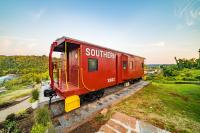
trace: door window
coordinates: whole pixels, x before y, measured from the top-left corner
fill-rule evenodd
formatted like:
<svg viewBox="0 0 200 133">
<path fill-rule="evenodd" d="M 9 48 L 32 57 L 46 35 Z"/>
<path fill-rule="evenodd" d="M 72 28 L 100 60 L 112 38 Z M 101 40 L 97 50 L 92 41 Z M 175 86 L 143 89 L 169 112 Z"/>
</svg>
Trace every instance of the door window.
<svg viewBox="0 0 200 133">
<path fill-rule="evenodd" d="M 127 68 L 127 61 L 123 61 L 123 69 L 126 70 Z"/>
</svg>

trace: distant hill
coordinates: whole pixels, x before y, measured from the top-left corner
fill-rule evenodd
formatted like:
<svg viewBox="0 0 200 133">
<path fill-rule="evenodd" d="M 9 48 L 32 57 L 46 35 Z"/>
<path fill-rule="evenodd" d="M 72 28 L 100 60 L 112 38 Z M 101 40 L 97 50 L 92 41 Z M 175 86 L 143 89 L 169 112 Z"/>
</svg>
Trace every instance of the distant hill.
<svg viewBox="0 0 200 133">
<path fill-rule="evenodd" d="M 148 66 L 155 66 L 168 65 L 175 65 L 173 64 L 145 64 Z"/>
<path fill-rule="evenodd" d="M 0 55 L 0 76 L 2 76 L 8 74 L 19 74 L 36 73 L 42 73 L 48 71 L 48 57 L 46 56 L 6 56 Z"/>
</svg>

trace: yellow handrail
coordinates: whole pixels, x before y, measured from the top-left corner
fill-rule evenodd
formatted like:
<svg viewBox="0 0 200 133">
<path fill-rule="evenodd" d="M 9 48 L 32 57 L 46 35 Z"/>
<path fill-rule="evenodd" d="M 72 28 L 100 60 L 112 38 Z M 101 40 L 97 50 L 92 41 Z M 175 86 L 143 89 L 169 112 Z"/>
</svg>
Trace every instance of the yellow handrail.
<svg viewBox="0 0 200 133">
<path fill-rule="evenodd" d="M 90 91 L 95 91 L 93 90 L 88 88 L 85 84 L 83 80 L 83 68 L 81 68 L 81 77 L 82 83 L 84 87 L 84 88 Z"/>
<path fill-rule="evenodd" d="M 82 67 L 80 68 L 79 66 L 80 72 L 81 80 L 84 88 L 90 91 L 95 91 L 93 90 L 88 88 L 85 84 L 83 80 L 83 68 Z M 80 57 L 82 55 L 81 50 L 79 51 Z M 78 59 L 78 61 L 79 61 L 79 60 Z M 78 70 L 78 72 L 79 72 L 79 71 Z"/>
</svg>

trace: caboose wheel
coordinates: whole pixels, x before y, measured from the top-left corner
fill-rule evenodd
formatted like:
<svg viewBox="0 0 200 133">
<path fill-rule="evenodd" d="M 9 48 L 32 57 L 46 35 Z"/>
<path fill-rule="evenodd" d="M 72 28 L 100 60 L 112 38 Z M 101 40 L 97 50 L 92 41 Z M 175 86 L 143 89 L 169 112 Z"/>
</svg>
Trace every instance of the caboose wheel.
<svg viewBox="0 0 200 133">
<path fill-rule="evenodd" d="M 85 102 L 83 101 L 90 102 L 91 102 L 101 98 L 104 94 L 104 90 L 102 89 L 103 90 L 94 91 L 96 92 L 91 92 L 85 95 L 82 95 L 81 98 L 81 103 Z"/>
<path fill-rule="evenodd" d="M 101 90 L 97 91 L 97 99 L 100 99 L 104 94 L 104 90 Z"/>
</svg>

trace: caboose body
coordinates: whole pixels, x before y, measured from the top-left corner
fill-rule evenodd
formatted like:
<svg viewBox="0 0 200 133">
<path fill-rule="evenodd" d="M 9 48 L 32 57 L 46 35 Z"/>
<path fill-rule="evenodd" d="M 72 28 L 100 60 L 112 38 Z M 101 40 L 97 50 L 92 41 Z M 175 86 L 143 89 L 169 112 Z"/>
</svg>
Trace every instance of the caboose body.
<svg viewBox="0 0 200 133">
<path fill-rule="evenodd" d="M 134 55 L 114 50 L 89 43 L 66 37 L 63 37 L 58 39 L 52 43 L 49 55 L 49 67 L 50 81 L 51 81 L 50 85 L 52 89 L 61 97 L 65 99 L 71 97 L 75 96 L 79 96 L 88 94 L 92 92 L 98 91 L 106 88 L 112 86 L 122 83 L 142 78 L 144 74 L 144 58 Z M 52 55 L 55 52 L 60 52 L 60 58 L 53 58 Z"/>
</svg>

